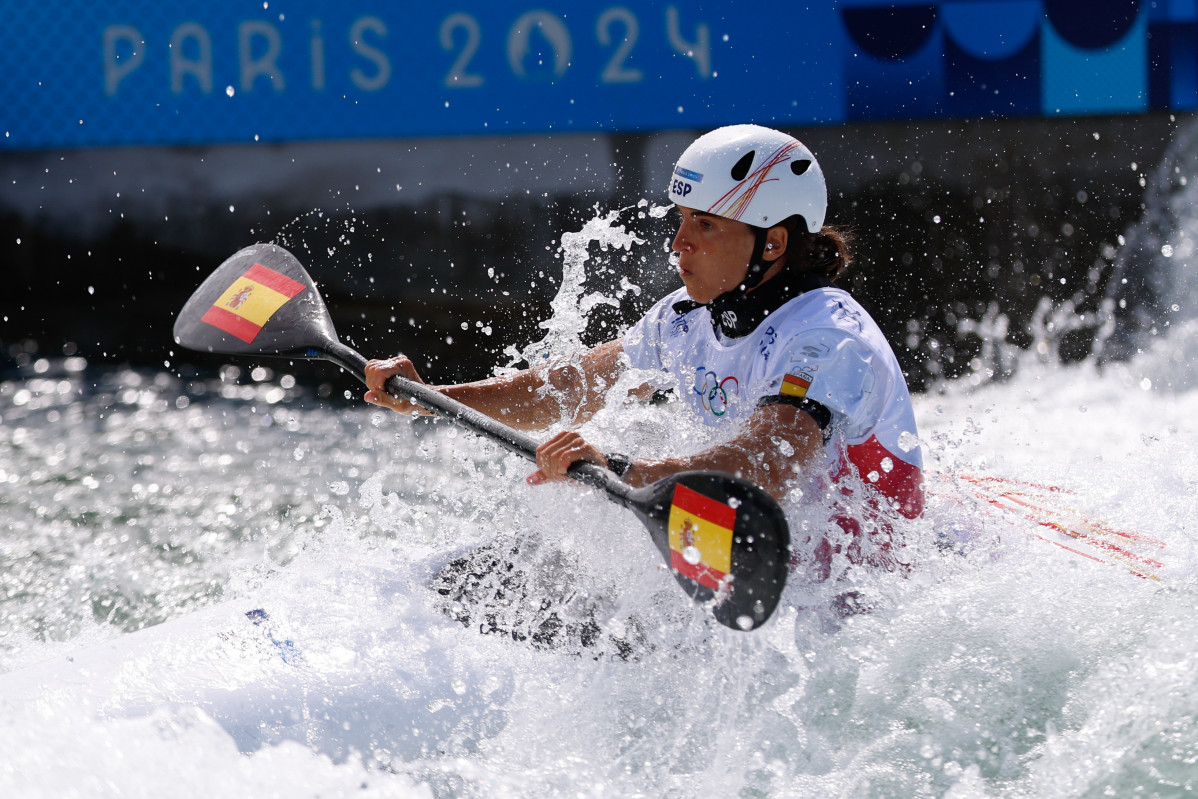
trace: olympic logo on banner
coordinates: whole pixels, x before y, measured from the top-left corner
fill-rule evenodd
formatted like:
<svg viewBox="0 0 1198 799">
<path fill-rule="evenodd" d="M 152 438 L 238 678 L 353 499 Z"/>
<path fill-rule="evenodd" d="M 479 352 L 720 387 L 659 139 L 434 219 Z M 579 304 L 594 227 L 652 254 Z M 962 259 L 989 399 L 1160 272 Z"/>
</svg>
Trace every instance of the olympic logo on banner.
<svg viewBox="0 0 1198 799">
<path fill-rule="evenodd" d="M 708 371 L 703 367 L 698 367 L 696 384 L 693 390 L 698 394 L 703 408 L 717 417 L 721 417 L 727 413 L 730 396 L 739 396 L 739 384 L 736 378 L 732 376 L 721 379 L 714 372 Z"/>
</svg>

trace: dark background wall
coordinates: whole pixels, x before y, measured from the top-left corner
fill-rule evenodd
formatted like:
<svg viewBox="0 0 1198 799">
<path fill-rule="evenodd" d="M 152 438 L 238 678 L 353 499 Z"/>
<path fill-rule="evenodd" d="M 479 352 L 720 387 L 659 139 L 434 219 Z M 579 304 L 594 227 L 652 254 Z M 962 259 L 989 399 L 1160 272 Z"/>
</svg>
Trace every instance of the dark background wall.
<svg viewBox="0 0 1198 799">
<path fill-rule="evenodd" d="M 700 130 L 650 134 L 576 134 L 167 148 L 112 148 L 0 153 L 0 255 L 7 286 L 0 298 L 0 351 L 10 369 L 37 355 L 80 354 L 93 363 L 215 365 L 200 356 L 174 351 L 170 331 L 175 313 L 202 279 L 229 254 L 254 241 L 276 241 L 294 250 L 321 285 L 340 333 L 368 354 L 409 351 L 432 381 L 486 376 L 505 348 L 534 340 L 561 278 L 560 237 L 610 209 L 664 202 L 664 180 L 674 159 Z M 1161 161 L 1182 122 L 1167 114 L 1094 118 L 904 122 L 788 129 L 813 148 L 829 179 L 832 223 L 852 228 L 858 260 L 843 282 L 882 322 L 915 386 L 968 371 L 983 342 L 958 326 L 962 319 L 980 319 L 993 307 L 1010 318 L 1009 341 L 1029 345 L 1029 322 L 1042 296 L 1094 311 L 1106 294 L 1123 233 L 1142 216 L 1148 174 Z M 593 343 L 629 321 L 675 283 L 666 261 L 669 219 L 641 219 L 633 208 L 620 217 L 646 241 L 627 261 L 595 250 L 590 288 L 611 288 L 624 276 L 645 289 L 618 310 L 595 313 L 588 336 Z M 1062 355 L 1075 359 L 1089 354 L 1094 330 L 1084 327 L 1063 340 Z"/>
</svg>

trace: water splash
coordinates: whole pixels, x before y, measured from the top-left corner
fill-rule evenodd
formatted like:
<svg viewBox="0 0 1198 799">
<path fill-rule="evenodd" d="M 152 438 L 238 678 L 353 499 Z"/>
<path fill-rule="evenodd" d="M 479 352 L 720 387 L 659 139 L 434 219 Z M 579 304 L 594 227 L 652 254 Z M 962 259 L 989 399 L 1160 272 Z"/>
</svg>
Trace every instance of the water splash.
<svg viewBox="0 0 1198 799">
<path fill-rule="evenodd" d="M 599 306 L 619 307 L 622 296 L 627 293 L 639 293 L 640 287 L 625 279 L 617 290 L 603 289 L 587 293 L 587 265 L 592 259 L 592 245 L 597 245 L 601 253 L 617 250 L 631 252 L 633 246 L 643 244 L 644 240 L 629 230 L 622 217 L 628 209 L 616 209 L 590 219 L 581 230 L 562 234 L 559 254 L 563 267 L 561 284 L 552 302 L 550 317 L 539 324 L 546 332 L 543 338 L 521 349 L 510 345 L 505 351 L 508 361 L 501 373 L 509 371 L 522 362 L 532 365 L 565 363 L 579 355 L 584 348 L 583 338 L 592 312 Z"/>
</svg>

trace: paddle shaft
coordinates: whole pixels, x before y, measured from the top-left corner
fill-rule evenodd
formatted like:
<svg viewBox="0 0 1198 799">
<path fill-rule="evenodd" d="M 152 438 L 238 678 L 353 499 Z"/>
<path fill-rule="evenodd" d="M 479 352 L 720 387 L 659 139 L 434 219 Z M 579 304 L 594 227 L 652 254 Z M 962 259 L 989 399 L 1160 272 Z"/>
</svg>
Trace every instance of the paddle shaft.
<svg viewBox="0 0 1198 799">
<path fill-rule="evenodd" d="M 471 431 L 492 439 L 509 450 L 535 462 L 538 443 L 535 439 L 496 420 L 423 384 L 396 375 L 389 378 L 385 385 L 386 390 L 394 396 L 405 398 L 433 413 Z M 607 469 L 591 463 L 578 461 L 569 468 L 568 474 L 573 478 L 604 491 L 614 500 L 626 507 L 632 508 L 640 504 L 632 496 L 634 489 Z M 337 364 L 364 382 L 367 359 L 354 349 L 338 341 L 328 341 L 320 350 L 321 357 Z"/>
<path fill-rule="evenodd" d="M 697 603 L 711 603 L 714 619 L 732 629 L 747 631 L 763 624 L 777 606 L 787 579 L 790 556 L 788 523 L 779 505 L 758 487 L 738 477 L 713 471 L 678 472 L 641 488 L 632 488 L 609 470 L 588 462 L 575 462 L 567 475 L 596 488 L 638 516 L 681 588 Z M 337 339 L 331 320 L 312 279 L 293 255 L 277 245 L 258 244 L 246 247 L 224 262 L 193 294 L 180 312 L 173 331 L 176 343 L 203 353 L 330 360 L 364 382 L 368 359 Z M 384 385 L 387 391 L 461 427 L 488 438 L 535 463 L 538 441 L 421 383 L 393 375 Z"/>
</svg>

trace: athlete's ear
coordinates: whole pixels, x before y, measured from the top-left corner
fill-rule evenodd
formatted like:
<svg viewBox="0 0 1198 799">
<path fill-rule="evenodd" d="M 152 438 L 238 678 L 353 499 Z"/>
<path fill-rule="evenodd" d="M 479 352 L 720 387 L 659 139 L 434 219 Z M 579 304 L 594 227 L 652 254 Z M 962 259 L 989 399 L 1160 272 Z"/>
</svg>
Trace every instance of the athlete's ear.
<svg viewBox="0 0 1198 799">
<path fill-rule="evenodd" d="M 768 229 L 766 239 L 766 243 L 763 255 L 764 260 L 770 262 L 774 261 L 785 253 L 788 242 L 789 233 L 786 227 L 779 225 Z"/>
</svg>

